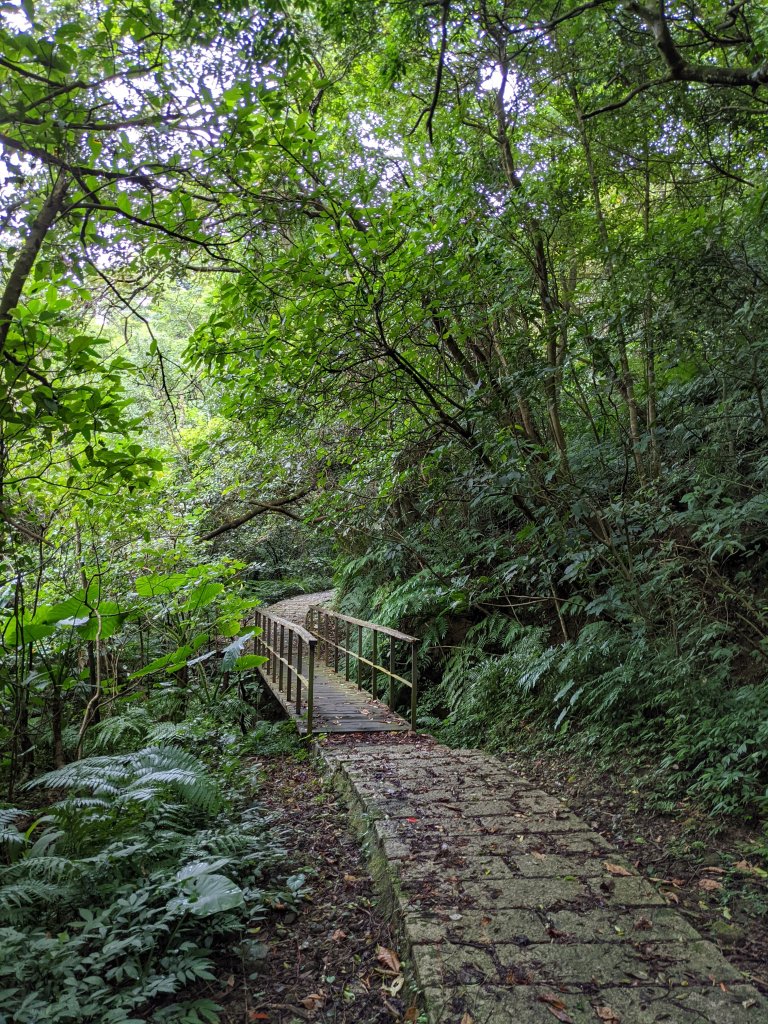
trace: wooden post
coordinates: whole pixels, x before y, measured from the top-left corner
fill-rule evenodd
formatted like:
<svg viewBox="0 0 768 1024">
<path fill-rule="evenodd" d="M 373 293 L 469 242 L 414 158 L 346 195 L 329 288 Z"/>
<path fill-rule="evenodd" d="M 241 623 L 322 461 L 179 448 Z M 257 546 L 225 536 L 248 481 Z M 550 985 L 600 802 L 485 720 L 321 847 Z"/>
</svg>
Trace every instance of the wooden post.
<svg viewBox="0 0 768 1024">
<path fill-rule="evenodd" d="M 395 699 L 395 682 L 394 678 L 395 668 L 395 642 L 394 637 L 390 637 L 389 660 L 389 673 L 390 671 L 389 682 L 388 706 L 391 711 L 394 711 Z"/>
<path fill-rule="evenodd" d="M 280 628 L 280 643 L 279 647 L 280 657 L 278 661 L 278 688 L 281 693 L 283 689 L 283 681 L 284 669 L 283 660 L 285 652 L 285 627 L 281 623 Z"/>
<path fill-rule="evenodd" d="M 302 658 L 302 649 L 303 641 L 301 637 L 298 637 L 297 652 L 296 682 L 295 705 L 297 715 L 300 715 L 301 711 L 301 680 Z"/>
<path fill-rule="evenodd" d="M 350 624 L 345 622 L 345 639 L 344 643 L 345 649 L 345 678 L 348 682 L 350 678 L 350 660 L 351 638 Z"/>
<path fill-rule="evenodd" d="M 307 735 L 311 737 L 313 729 L 313 697 L 314 677 L 315 655 L 315 643 L 309 642 L 307 678 Z"/>
<path fill-rule="evenodd" d="M 411 642 L 411 730 L 416 729 L 417 703 L 418 672 L 417 653 L 417 647 L 416 642 Z"/>
<path fill-rule="evenodd" d="M 361 660 L 362 652 L 362 626 L 357 626 L 357 665 L 356 680 L 358 689 L 362 689 L 362 664 Z"/>
<path fill-rule="evenodd" d="M 334 671 L 338 673 L 339 665 L 339 645 L 338 643 L 339 639 L 338 620 L 334 620 Z"/>
<path fill-rule="evenodd" d="M 286 673 L 287 697 L 290 702 L 291 696 L 291 676 L 293 661 L 293 630 L 289 628 L 288 631 L 288 638 L 287 669 Z"/>
<path fill-rule="evenodd" d="M 374 629 L 372 632 L 372 658 L 373 666 L 371 670 L 371 682 L 372 696 L 374 700 L 377 698 L 377 686 L 378 648 L 378 631 Z"/>
</svg>

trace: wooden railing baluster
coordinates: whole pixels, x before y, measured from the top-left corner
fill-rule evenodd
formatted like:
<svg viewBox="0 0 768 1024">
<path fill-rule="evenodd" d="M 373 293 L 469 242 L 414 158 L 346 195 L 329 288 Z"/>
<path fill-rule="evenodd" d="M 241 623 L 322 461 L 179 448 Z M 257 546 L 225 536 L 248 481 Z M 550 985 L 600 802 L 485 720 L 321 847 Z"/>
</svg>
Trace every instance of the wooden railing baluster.
<svg viewBox="0 0 768 1024">
<path fill-rule="evenodd" d="M 344 676 L 346 681 L 350 680 L 352 658 L 356 663 L 355 680 L 358 689 L 363 689 L 363 665 L 371 669 L 371 691 L 373 699 L 378 699 L 379 675 L 383 675 L 389 680 L 387 690 L 389 709 L 394 712 L 397 701 L 397 683 L 410 689 L 410 725 L 413 730 L 416 726 L 418 695 L 418 646 L 420 642 L 417 638 L 392 629 L 329 610 L 323 606 L 311 606 L 307 615 L 307 625 L 315 629 L 322 652 L 324 648 L 326 664 L 338 674 L 341 657 L 344 662 Z M 396 645 L 400 641 L 409 648 L 403 656 L 403 669 L 408 675 L 401 675 L 396 671 L 398 658 Z M 369 660 L 364 654 L 363 641 L 365 628 L 372 632 L 372 656 Z M 388 640 L 388 663 L 384 664 L 384 652 L 379 643 L 379 635 Z M 352 636 L 352 627 L 356 627 L 356 639 L 353 650 Z"/>
</svg>

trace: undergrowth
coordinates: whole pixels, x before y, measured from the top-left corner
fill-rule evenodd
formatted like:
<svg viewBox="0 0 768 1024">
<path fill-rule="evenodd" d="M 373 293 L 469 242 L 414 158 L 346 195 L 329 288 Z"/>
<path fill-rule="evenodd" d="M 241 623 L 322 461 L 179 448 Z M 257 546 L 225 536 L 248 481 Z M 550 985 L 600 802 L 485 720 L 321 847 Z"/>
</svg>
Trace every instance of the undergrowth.
<svg viewBox="0 0 768 1024">
<path fill-rule="evenodd" d="M 199 1024 L 219 1021 L 219 1007 L 202 990 L 217 977 L 217 954 L 223 943 L 247 953 L 250 932 L 273 904 L 296 905 L 306 884 L 303 875 L 290 876 L 279 832 L 251 799 L 256 778 L 243 767 L 235 736 L 212 733 L 202 722 L 153 725 L 137 707 L 124 720 L 106 719 L 98 732 L 98 746 L 113 749 L 151 733 L 166 739 L 140 749 L 92 756 L 39 776 L 27 789 L 47 804 L 40 813 L 12 807 L 0 812 L 0 1019 L 25 1024 L 90 1024 Z M 214 772 L 191 748 L 196 748 L 219 765 Z M 264 726 L 260 737 L 268 747 L 272 729 Z M 248 748 L 258 750 L 258 738 Z"/>
</svg>

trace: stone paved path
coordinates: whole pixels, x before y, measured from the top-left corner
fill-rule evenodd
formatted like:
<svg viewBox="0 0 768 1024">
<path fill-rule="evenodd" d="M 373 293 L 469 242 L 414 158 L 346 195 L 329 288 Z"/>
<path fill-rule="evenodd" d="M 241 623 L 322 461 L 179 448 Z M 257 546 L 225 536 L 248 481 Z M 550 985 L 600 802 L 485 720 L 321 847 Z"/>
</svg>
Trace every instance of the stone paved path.
<svg viewBox="0 0 768 1024">
<path fill-rule="evenodd" d="M 352 736 L 326 744 L 321 752 L 331 776 L 348 798 L 354 821 L 367 840 L 375 876 L 403 932 L 403 950 L 425 999 L 430 1024 L 675 1024 L 768 1024 L 768 1002 L 645 881 L 597 834 L 556 799 L 514 775 L 496 759 L 480 752 L 451 750 L 420 736 L 378 741 Z"/>
</svg>

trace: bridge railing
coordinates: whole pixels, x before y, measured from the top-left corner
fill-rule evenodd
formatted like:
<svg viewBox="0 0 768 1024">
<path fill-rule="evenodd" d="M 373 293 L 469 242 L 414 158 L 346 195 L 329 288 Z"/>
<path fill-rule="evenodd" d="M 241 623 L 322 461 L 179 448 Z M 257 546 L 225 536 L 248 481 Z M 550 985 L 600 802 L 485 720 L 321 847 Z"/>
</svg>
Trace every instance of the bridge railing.
<svg viewBox="0 0 768 1024">
<path fill-rule="evenodd" d="M 293 704 L 297 715 L 302 715 L 302 685 L 306 699 L 306 716 L 307 734 L 312 735 L 314 695 L 315 655 L 318 639 L 299 625 L 260 609 L 255 609 L 254 624 L 257 630 L 254 640 L 254 652 L 267 658 L 261 669 L 265 676 L 280 693 L 285 693 L 288 702 Z"/>
<path fill-rule="evenodd" d="M 320 605 L 311 605 L 305 621 L 309 630 L 319 641 L 318 655 L 323 657 L 328 667 L 350 679 L 354 676 L 358 689 L 362 689 L 364 675 L 369 676 L 372 697 L 378 699 L 379 676 L 384 676 L 387 690 L 387 704 L 391 711 L 395 710 L 398 684 L 410 688 L 410 723 L 413 730 L 416 726 L 416 714 L 418 691 L 418 649 L 419 639 L 390 628 L 341 614 Z M 398 673 L 398 668 L 402 663 L 405 667 Z M 365 656 L 369 648 L 372 657 Z"/>
</svg>

